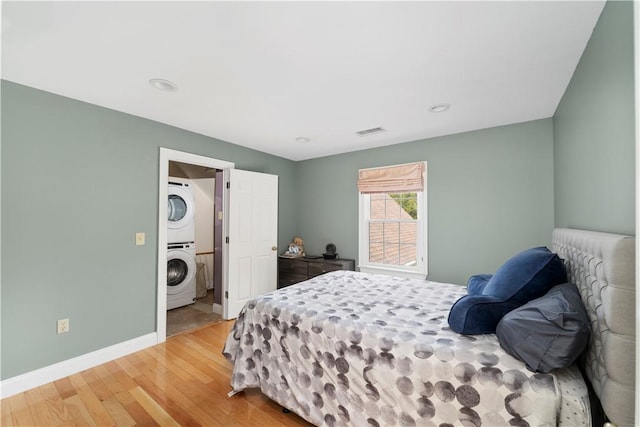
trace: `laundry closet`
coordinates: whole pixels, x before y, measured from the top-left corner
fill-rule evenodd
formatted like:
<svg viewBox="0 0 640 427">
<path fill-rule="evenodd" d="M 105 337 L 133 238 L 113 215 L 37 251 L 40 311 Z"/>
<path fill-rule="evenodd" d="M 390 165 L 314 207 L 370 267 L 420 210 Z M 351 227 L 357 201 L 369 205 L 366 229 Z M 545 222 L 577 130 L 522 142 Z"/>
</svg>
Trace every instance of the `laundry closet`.
<svg viewBox="0 0 640 427">
<path fill-rule="evenodd" d="M 222 171 L 174 161 L 170 161 L 168 178 L 167 265 L 167 337 L 221 319 L 222 307 L 221 295 L 222 291 Z"/>
</svg>

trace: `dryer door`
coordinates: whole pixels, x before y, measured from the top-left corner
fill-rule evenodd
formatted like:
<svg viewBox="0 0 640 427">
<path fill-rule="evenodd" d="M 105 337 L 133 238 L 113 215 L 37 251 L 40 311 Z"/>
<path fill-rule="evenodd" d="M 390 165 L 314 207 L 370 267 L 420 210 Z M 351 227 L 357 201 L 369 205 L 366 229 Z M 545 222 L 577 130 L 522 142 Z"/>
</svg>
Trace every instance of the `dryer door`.
<svg viewBox="0 0 640 427">
<path fill-rule="evenodd" d="M 167 274 L 167 293 L 170 295 L 178 294 L 182 292 L 187 288 L 189 283 L 194 279 L 197 266 L 193 255 L 183 250 L 173 249 L 168 249 Z"/>
<path fill-rule="evenodd" d="M 185 227 L 185 225 L 193 220 L 195 212 L 194 199 L 193 193 L 181 186 L 173 185 L 169 185 L 168 194 L 167 217 L 167 224 L 169 229 L 179 229 Z"/>
</svg>

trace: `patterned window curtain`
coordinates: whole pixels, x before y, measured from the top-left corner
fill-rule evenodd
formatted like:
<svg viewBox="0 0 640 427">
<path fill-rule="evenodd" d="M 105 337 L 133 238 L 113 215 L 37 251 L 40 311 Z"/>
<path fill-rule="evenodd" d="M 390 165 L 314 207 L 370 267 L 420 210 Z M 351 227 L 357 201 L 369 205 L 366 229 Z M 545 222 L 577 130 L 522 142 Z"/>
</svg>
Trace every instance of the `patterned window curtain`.
<svg viewBox="0 0 640 427">
<path fill-rule="evenodd" d="M 413 163 L 379 168 L 363 169 L 359 170 L 358 187 L 359 192 L 364 194 L 379 193 L 423 192 L 424 184 L 423 174 L 425 167 L 423 162 Z"/>
</svg>

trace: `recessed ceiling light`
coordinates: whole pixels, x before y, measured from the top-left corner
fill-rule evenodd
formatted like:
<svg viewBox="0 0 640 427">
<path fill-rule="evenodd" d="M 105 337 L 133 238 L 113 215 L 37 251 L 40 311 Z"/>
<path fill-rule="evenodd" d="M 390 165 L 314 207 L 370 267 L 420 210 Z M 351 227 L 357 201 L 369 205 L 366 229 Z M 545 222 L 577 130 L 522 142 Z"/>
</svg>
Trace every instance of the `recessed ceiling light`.
<svg viewBox="0 0 640 427">
<path fill-rule="evenodd" d="M 310 139 L 305 137 L 298 137 L 297 136 L 296 141 L 302 143 L 306 143 L 310 141 Z"/>
<path fill-rule="evenodd" d="M 169 80 L 154 78 L 149 80 L 149 84 L 155 88 L 162 91 L 171 92 L 177 91 L 177 85 Z"/>
<path fill-rule="evenodd" d="M 438 104 L 431 107 L 430 107 L 429 111 L 435 113 L 443 112 L 448 110 L 449 108 L 450 110 L 451 105 L 446 103 L 442 103 L 444 104 Z"/>
</svg>

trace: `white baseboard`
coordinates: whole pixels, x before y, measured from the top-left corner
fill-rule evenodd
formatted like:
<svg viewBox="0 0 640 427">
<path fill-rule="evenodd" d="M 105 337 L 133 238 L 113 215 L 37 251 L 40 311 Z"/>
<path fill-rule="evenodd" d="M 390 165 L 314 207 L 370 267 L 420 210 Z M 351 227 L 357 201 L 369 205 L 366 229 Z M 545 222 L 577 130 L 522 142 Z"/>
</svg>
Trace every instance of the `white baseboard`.
<svg viewBox="0 0 640 427">
<path fill-rule="evenodd" d="M 76 357 L 42 368 L 0 381 L 0 398 L 5 398 L 74 374 L 157 344 L 158 340 L 157 333 L 154 332 L 149 334 L 120 343 Z"/>
<path fill-rule="evenodd" d="M 215 303 L 214 303 L 212 308 L 212 312 L 217 314 L 222 315 L 223 311 L 223 309 L 222 305 Z"/>
</svg>

